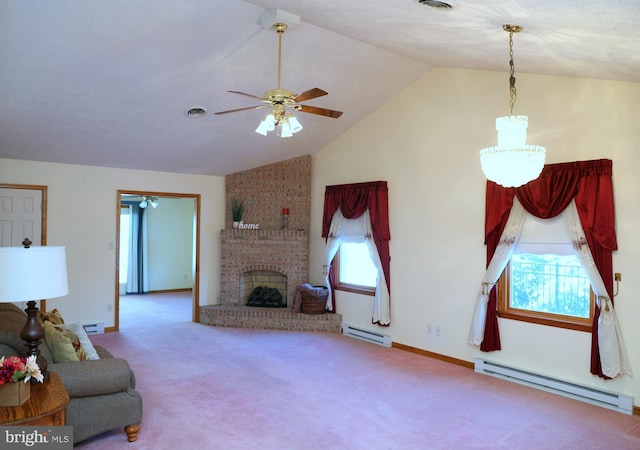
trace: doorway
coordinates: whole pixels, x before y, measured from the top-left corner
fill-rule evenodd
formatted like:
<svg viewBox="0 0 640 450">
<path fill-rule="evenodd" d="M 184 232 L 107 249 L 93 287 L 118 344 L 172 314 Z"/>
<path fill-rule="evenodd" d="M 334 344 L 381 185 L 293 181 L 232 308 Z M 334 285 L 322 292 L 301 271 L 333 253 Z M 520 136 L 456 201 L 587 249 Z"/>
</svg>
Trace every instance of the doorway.
<svg viewBox="0 0 640 450">
<path fill-rule="evenodd" d="M 140 230 L 132 230 L 137 236 L 133 245 L 134 259 L 134 267 L 130 270 L 124 271 L 122 266 L 128 264 L 132 259 L 124 256 L 128 252 L 131 232 L 126 233 L 127 245 L 116 245 L 115 274 L 114 331 L 120 330 L 121 296 L 123 292 L 133 294 L 130 298 L 149 294 L 164 293 L 174 291 L 184 297 L 187 285 L 191 299 L 191 321 L 199 322 L 199 312 L 200 208 L 201 199 L 199 194 L 119 190 L 117 197 L 116 232 L 119 242 L 123 231 L 140 226 Z M 147 217 L 153 226 L 149 227 L 150 250 L 155 248 L 147 265 L 147 255 L 142 251 L 146 246 L 147 234 L 141 231 L 147 229 Z M 153 308 L 148 308 L 145 313 L 153 315 Z M 173 253 L 166 248 L 174 245 Z M 123 272 L 127 274 L 124 279 L 120 276 Z M 138 256 L 144 260 L 137 263 Z M 181 281 L 175 280 L 178 273 Z M 162 252 L 171 254 L 162 256 Z M 191 228 L 185 231 L 185 226 Z M 173 290 L 171 286 L 179 287 Z M 167 214 L 171 207 L 172 212 Z"/>
</svg>

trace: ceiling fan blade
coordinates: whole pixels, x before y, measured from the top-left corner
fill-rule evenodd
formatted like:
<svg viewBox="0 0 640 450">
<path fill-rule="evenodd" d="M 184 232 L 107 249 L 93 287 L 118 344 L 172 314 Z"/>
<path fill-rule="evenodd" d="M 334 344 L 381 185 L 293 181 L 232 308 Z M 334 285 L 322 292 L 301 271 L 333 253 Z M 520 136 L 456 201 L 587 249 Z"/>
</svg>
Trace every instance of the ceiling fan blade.
<svg viewBox="0 0 640 450">
<path fill-rule="evenodd" d="M 297 105 L 296 109 L 303 112 L 308 113 L 320 115 L 332 118 L 338 118 L 344 113 L 342 112 L 328 109 L 305 105 Z"/>
<path fill-rule="evenodd" d="M 264 98 L 255 95 L 242 92 L 238 91 L 228 91 L 229 93 L 233 93 L 250 97 L 256 99 L 260 100 L 264 100 Z"/>
<path fill-rule="evenodd" d="M 328 94 L 327 92 L 321 89 L 317 88 L 313 88 L 313 89 L 308 90 L 298 94 L 294 97 L 294 101 L 299 102 L 300 102 L 320 97 Z"/>
<path fill-rule="evenodd" d="M 216 112 L 213 114 L 220 115 L 227 114 L 241 111 L 259 109 L 264 108 L 269 106 L 271 105 L 258 105 L 260 106 L 255 106 L 242 108 L 224 111 Z"/>
</svg>

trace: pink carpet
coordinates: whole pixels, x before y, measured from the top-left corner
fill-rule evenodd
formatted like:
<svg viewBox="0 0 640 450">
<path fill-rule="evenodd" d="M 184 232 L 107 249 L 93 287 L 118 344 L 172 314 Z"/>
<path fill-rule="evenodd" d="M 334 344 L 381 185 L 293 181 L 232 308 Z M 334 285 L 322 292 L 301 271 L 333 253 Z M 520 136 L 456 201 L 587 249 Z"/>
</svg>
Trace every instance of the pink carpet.
<svg viewBox="0 0 640 450">
<path fill-rule="evenodd" d="M 137 443 L 128 443 L 123 430 L 115 430 L 79 444 L 84 449 L 482 449 L 640 449 L 640 417 L 623 414 L 475 373 L 469 369 L 397 349 L 383 347 L 335 334 L 217 328 L 190 323 L 190 300 L 174 295 L 161 294 L 131 298 L 121 302 L 121 331 L 92 337 L 94 342 L 127 359 L 135 372 L 143 402 L 143 420 Z"/>
</svg>

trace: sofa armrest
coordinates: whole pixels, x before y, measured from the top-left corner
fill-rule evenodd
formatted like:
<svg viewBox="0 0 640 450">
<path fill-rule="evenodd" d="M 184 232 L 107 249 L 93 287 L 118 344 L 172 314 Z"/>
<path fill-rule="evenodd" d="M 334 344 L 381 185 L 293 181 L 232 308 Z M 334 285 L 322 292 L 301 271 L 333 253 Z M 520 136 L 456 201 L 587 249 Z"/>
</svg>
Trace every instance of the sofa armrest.
<svg viewBox="0 0 640 450">
<path fill-rule="evenodd" d="M 98 356 L 102 359 L 109 358 L 113 358 L 113 356 L 107 349 L 103 347 L 98 345 L 94 345 L 94 348 L 98 354 Z"/>
<path fill-rule="evenodd" d="M 109 394 L 125 391 L 132 386 L 132 372 L 127 361 L 120 358 L 112 358 L 106 357 L 102 359 L 73 362 L 55 363 L 49 365 L 49 370 L 59 374 L 68 393 L 71 398 L 85 397 Z"/>
</svg>

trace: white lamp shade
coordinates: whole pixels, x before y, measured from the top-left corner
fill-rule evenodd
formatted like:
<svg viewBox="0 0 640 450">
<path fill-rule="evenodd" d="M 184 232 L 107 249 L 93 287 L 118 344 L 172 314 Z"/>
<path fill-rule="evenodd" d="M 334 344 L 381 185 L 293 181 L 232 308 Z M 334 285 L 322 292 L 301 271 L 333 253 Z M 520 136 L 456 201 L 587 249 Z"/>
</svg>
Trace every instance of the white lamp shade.
<svg viewBox="0 0 640 450">
<path fill-rule="evenodd" d="M 43 246 L 26 248 L 22 247 L 0 247 L 0 302 L 4 303 L 47 299 L 60 297 L 68 294 L 68 286 L 65 247 L 55 247 Z"/>
</svg>

